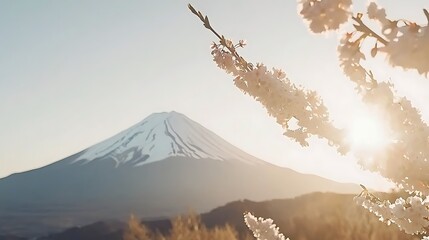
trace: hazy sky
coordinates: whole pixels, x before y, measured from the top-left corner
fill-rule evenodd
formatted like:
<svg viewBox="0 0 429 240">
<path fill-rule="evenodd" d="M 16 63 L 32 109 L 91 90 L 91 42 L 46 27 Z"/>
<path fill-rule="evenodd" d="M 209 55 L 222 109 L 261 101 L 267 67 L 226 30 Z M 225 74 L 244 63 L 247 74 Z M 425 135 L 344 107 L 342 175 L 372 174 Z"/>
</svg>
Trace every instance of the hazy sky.
<svg viewBox="0 0 429 240">
<path fill-rule="evenodd" d="M 353 164 L 352 157 L 340 157 L 322 141 L 312 141 L 312 147 L 304 148 L 282 136 L 282 130 L 258 103 L 235 88 L 232 78 L 216 67 L 210 56 L 210 43 L 216 40 L 187 9 L 187 1 L 139 1 L 99 0 L 26 1 L 0 0 L 0 178 L 10 174 L 43 166 L 68 156 L 109 137 L 141 120 L 152 113 L 175 110 L 184 114 L 208 128 L 238 147 L 262 159 L 303 172 L 312 173 L 336 180 L 360 182 L 375 186 L 374 181 Z M 335 35 L 317 36 L 309 32 L 297 13 L 297 1 L 287 0 L 259 1 L 255 0 L 222 0 L 214 1 L 192 0 L 192 5 L 210 17 L 212 24 L 220 33 L 235 40 L 246 39 L 249 45 L 240 53 L 252 62 L 264 62 L 267 66 L 283 68 L 292 81 L 319 92 L 338 126 L 344 126 L 359 109 L 359 102 L 352 85 L 340 72 L 336 50 L 338 40 Z M 376 63 L 374 70 L 398 84 L 400 94 L 407 94 L 421 110 L 425 119 L 429 119 L 428 98 L 429 81 L 412 73 L 404 74 L 400 71 L 385 72 L 383 65 Z M 386 1 L 379 2 L 388 8 L 388 14 L 393 17 L 414 19 L 419 22 L 426 22 L 421 8 L 429 8 L 428 0 Z"/>
</svg>

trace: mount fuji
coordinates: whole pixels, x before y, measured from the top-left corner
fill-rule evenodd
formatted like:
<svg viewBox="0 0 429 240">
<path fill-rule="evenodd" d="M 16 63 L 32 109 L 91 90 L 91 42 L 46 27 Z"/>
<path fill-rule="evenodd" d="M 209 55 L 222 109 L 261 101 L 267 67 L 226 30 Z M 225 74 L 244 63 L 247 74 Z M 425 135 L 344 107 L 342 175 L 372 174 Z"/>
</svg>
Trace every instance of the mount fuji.
<svg viewBox="0 0 429 240">
<path fill-rule="evenodd" d="M 203 212 L 235 200 L 246 199 L 258 201 L 280 198 L 288 198 L 315 191 L 328 191 L 346 193 L 356 193 L 361 190 L 357 185 L 337 183 L 314 175 L 302 174 L 289 169 L 276 166 L 256 158 L 233 146 L 209 130 L 180 113 L 174 112 L 152 114 L 142 121 L 112 137 L 71 156 L 44 167 L 26 172 L 11 175 L 0 180 L 0 233 L 31 237 L 62 230 L 72 226 L 87 224 L 103 219 L 126 219 L 131 213 L 147 218 L 168 217 L 191 211 Z"/>
</svg>

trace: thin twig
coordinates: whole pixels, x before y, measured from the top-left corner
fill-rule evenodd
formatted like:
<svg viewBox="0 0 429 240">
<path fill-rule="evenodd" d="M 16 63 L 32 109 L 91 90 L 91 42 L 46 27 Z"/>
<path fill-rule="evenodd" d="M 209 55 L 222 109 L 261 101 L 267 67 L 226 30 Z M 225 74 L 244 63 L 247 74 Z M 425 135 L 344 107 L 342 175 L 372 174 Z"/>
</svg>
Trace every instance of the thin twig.
<svg viewBox="0 0 429 240">
<path fill-rule="evenodd" d="M 250 71 L 252 70 L 252 68 L 235 50 L 234 46 L 228 46 L 228 44 L 226 44 L 226 40 L 224 36 L 217 33 L 213 27 L 210 24 L 208 17 L 203 15 L 200 11 L 196 11 L 194 7 L 190 4 L 188 4 L 188 7 L 192 13 L 198 17 L 203 23 L 204 27 L 208 29 L 214 34 L 217 36 L 220 41 L 221 45 L 222 45 L 228 49 L 240 63 L 245 70 Z"/>
<path fill-rule="evenodd" d="M 382 37 L 380 36 L 372 30 L 366 25 L 365 25 L 361 19 L 361 18 L 353 16 L 352 18 L 356 23 L 357 21 L 358 25 L 354 24 L 353 25 L 356 29 L 357 30 L 369 36 L 371 36 L 375 38 L 380 42 L 386 46 L 390 43 Z"/>
<path fill-rule="evenodd" d="M 428 22 L 428 26 L 429 24 L 429 14 L 428 10 L 424 9 L 423 10 Z"/>
</svg>

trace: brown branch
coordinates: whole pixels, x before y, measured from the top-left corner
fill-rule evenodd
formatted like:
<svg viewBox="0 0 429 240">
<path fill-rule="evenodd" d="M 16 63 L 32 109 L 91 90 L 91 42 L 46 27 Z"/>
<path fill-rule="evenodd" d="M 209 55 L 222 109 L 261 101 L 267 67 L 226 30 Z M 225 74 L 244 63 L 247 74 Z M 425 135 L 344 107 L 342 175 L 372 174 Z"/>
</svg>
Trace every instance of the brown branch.
<svg viewBox="0 0 429 240">
<path fill-rule="evenodd" d="M 188 7 L 192 13 L 196 15 L 203 23 L 204 27 L 205 27 L 211 31 L 220 39 L 222 39 L 222 38 L 211 26 L 209 22 L 209 20 L 207 16 L 203 16 L 203 15 L 200 11 L 196 11 L 194 7 L 190 4 L 188 4 Z"/>
<path fill-rule="evenodd" d="M 359 15 L 355 17 L 354 15 L 352 18 L 353 20 L 359 24 L 353 24 L 357 31 L 359 31 L 367 35 L 375 38 L 380 42 L 386 46 L 390 43 L 382 37 L 376 33 L 366 25 L 363 22 Z"/>
<path fill-rule="evenodd" d="M 226 45 L 226 40 L 224 36 L 217 33 L 210 24 L 210 23 L 207 16 L 203 16 L 203 14 L 199 11 L 195 10 L 195 8 L 190 4 L 188 4 L 188 7 L 192 13 L 198 17 L 203 23 L 204 27 L 208 29 L 217 36 L 220 41 L 221 45 L 227 48 L 234 56 L 237 60 L 242 66 L 245 71 L 249 71 L 253 70 L 253 64 L 249 63 L 235 51 L 234 45 L 230 46 L 229 47 L 227 43 Z M 293 117 L 299 121 L 299 117 L 294 116 Z"/>
<path fill-rule="evenodd" d="M 428 26 L 429 24 L 429 14 L 428 10 L 424 9 L 423 10 L 428 22 Z"/>
<path fill-rule="evenodd" d="M 192 13 L 198 17 L 203 23 L 204 27 L 208 29 L 214 34 L 215 34 L 220 41 L 221 45 L 227 48 L 234 56 L 240 63 L 245 70 L 250 71 L 252 70 L 252 68 L 247 61 L 244 60 L 235 50 L 234 46 L 228 46 L 228 44 L 226 44 L 226 40 L 224 36 L 217 33 L 214 29 L 210 24 L 208 17 L 203 15 L 200 11 L 196 11 L 194 7 L 190 4 L 188 4 L 188 7 Z"/>
</svg>

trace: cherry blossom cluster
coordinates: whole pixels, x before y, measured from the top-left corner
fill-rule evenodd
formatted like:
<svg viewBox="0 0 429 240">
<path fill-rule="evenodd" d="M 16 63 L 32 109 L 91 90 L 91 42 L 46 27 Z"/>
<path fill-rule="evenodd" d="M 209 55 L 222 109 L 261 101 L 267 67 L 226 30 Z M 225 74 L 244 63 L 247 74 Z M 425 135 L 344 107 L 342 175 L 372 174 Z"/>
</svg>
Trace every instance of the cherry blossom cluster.
<svg viewBox="0 0 429 240">
<path fill-rule="evenodd" d="M 384 46 L 377 49 L 385 53 L 389 62 L 393 66 L 398 66 L 407 69 L 416 69 L 421 74 L 427 75 L 429 72 L 429 29 L 428 25 L 424 26 L 421 26 L 417 23 L 406 20 L 392 20 L 387 18 L 385 9 L 379 7 L 375 2 L 371 2 L 367 9 L 368 17 L 378 22 L 381 26 L 381 32 L 385 40 Z M 427 17 L 429 23 L 429 16 L 426 10 L 424 10 Z"/>
<path fill-rule="evenodd" d="M 299 0 L 299 12 L 303 18 L 308 24 L 311 31 L 315 33 L 321 33 L 330 30 L 337 30 L 340 26 L 342 24 L 348 21 L 348 20 L 351 15 L 351 10 L 352 0 Z"/>
<path fill-rule="evenodd" d="M 380 173 L 384 176 L 395 182 L 400 187 L 409 192 L 417 192 L 429 194 L 429 174 L 426 173 L 425 169 L 429 169 L 429 127 L 422 119 L 420 112 L 411 103 L 406 97 L 397 97 L 392 83 L 377 81 L 371 71 L 366 70 L 361 64 L 365 60 L 365 56 L 361 51 L 361 45 L 367 36 L 368 29 L 363 30 L 362 15 L 354 18 L 360 25 L 355 28 L 362 30 L 363 34 L 360 32 L 348 33 L 343 37 L 338 48 L 340 64 L 346 76 L 355 83 L 358 91 L 361 95 L 363 100 L 367 105 L 377 109 L 384 116 L 386 125 L 390 128 L 391 142 L 383 151 L 371 157 L 377 161 L 372 161 L 372 165 L 364 165 L 363 167 Z M 385 25 L 390 24 L 389 33 L 393 34 L 396 24 L 386 18 L 385 10 L 380 8 L 374 3 L 370 3 L 368 7 L 368 16 L 372 19 L 376 19 Z M 383 31 L 388 40 L 392 40 L 388 32 L 387 27 Z M 374 56 L 379 49 L 375 47 L 372 51 Z M 426 64 L 429 63 L 428 57 L 426 60 L 420 60 Z M 360 163 L 366 163 L 370 161 L 360 161 Z M 390 44 L 386 42 L 386 47 Z M 429 54 L 428 50 L 425 54 Z"/>
<path fill-rule="evenodd" d="M 366 194 L 361 194 L 357 199 L 358 203 L 371 211 L 383 221 L 389 223 L 393 222 L 406 232 L 411 234 L 420 233 L 425 233 L 428 226 L 428 199 L 423 201 L 421 197 L 429 195 L 429 175 L 427 171 L 429 167 L 429 127 L 422 119 L 419 112 L 407 98 L 395 96 L 394 86 L 389 83 L 376 81 L 371 71 L 366 70 L 362 64 L 366 57 L 361 51 L 361 46 L 366 37 L 371 36 L 376 38 L 377 42 L 370 54 L 374 57 L 379 50 L 386 54 L 391 65 L 417 69 L 420 74 L 427 74 L 429 63 L 429 42 L 427 26 L 423 28 L 414 23 L 408 23 L 401 27 L 398 26 L 398 22 L 387 19 L 385 9 L 380 8 L 373 2 L 368 5 L 368 17 L 379 22 L 382 26 L 382 37 L 374 34 L 362 21 L 362 14 L 353 18 L 358 23 L 356 32 L 346 34 L 341 41 L 338 48 L 340 64 L 346 76 L 355 83 L 358 91 L 362 96 L 363 101 L 370 106 L 375 107 L 382 113 L 391 131 L 392 143 L 372 158 L 376 159 L 371 166 L 366 165 L 365 168 L 378 172 L 396 183 L 399 188 L 404 190 L 412 195 L 406 200 L 399 198 L 392 204 L 387 201 L 375 201 Z M 385 47 L 378 47 L 377 43 L 382 43 Z"/>
<path fill-rule="evenodd" d="M 351 49 L 359 48 L 362 40 L 368 37 L 372 37 L 376 39 L 376 43 L 371 52 L 371 56 L 375 56 L 377 52 L 381 52 L 385 54 L 389 63 L 395 67 L 401 67 L 405 69 L 416 69 L 420 74 L 427 75 L 429 72 L 429 46 L 429 25 L 420 25 L 414 22 L 406 20 L 394 20 L 387 18 L 386 10 L 380 7 L 374 2 L 370 2 L 367 8 L 367 15 L 369 19 L 381 24 L 381 34 L 378 34 L 367 26 L 363 21 L 363 14 L 361 13 L 352 16 L 351 8 L 352 4 L 352 0 L 299 0 L 298 2 L 300 15 L 308 25 L 310 30 L 315 33 L 322 33 L 331 30 L 336 30 L 351 19 L 355 22 L 354 26 L 356 30 L 355 33 L 359 33 L 359 40 L 355 42 L 355 46 Z M 346 74 L 358 75 L 363 73 L 357 68 L 348 68 Z M 424 12 L 429 22 L 429 12 L 425 9 Z M 345 55 L 350 54 L 350 52 L 343 54 Z M 347 51 L 349 49 L 343 48 Z"/>
<path fill-rule="evenodd" d="M 365 55 L 360 51 L 361 42 L 363 38 L 359 38 L 355 40 L 353 40 L 354 33 L 347 33 L 341 40 L 338 49 L 340 65 L 342 68 L 344 73 L 351 81 L 355 82 L 357 86 L 357 90 L 360 92 L 364 90 L 372 88 L 374 85 L 374 81 L 368 81 L 366 69 L 361 65 L 361 61 L 366 59 Z"/>
<path fill-rule="evenodd" d="M 364 167 L 377 172 L 399 184 L 407 190 L 412 192 L 417 191 L 429 193 L 427 186 L 429 182 L 429 174 L 426 173 L 425 169 L 429 169 L 429 127 L 422 119 L 420 112 L 411 103 L 406 97 L 397 97 L 394 88 L 393 84 L 376 80 L 371 71 L 366 70 L 361 63 L 365 59 L 365 55 L 360 51 L 360 43 L 363 38 L 353 39 L 353 34 L 346 34 L 338 47 L 340 64 L 346 76 L 355 83 L 358 91 L 361 95 L 364 103 L 378 110 L 384 116 L 386 125 L 388 126 L 391 132 L 391 143 L 384 150 L 371 158 L 376 159 L 371 166 L 365 165 Z M 369 161 L 361 161 L 362 164 Z"/>
<path fill-rule="evenodd" d="M 356 33 L 346 34 L 338 48 L 341 65 L 346 75 L 355 83 L 364 102 L 382 112 L 392 133 L 391 144 L 384 150 L 371 158 L 377 159 L 370 165 L 362 165 L 366 168 L 380 173 L 408 191 L 412 192 L 429 193 L 427 186 L 429 182 L 429 175 L 423 171 L 429 167 L 429 128 L 422 119 L 418 110 L 405 98 L 396 98 L 392 84 L 376 81 L 373 75 L 362 66 L 361 62 L 365 60 L 365 56 L 360 50 L 361 43 L 367 36 Z M 295 140 L 303 146 L 308 146 L 307 139 L 312 135 L 327 139 L 329 144 L 336 147 L 338 151 L 343 154 L 348 151 L 348 147 L 344 140 L 344 131 L 333 126 L 329 119 L 328 112 L 322 101 L 314 91 L 308 91 L 295 85 L 288 79 L 283 71 L 276 69 L 269 69 L 263 64 L 253 65 L 237 54 L 237 48 L 244 47 L 245 43 L 241 41 L 237 44 L 216 33 L 211 27 L 207 18 L 194 10 L 196 15 L 203 21 L 205 26 L 217 35 L 221 39 L 219 44 L 213 43 L 212 48 L 213 59 L 219 67 L 233 76 L 235 85 L 245 93 L 250 95 L 260 102 L 285 130 L 285 135 Z M 370 17 L 382 19 L 384 11 L 370 4 L 369 9 Z M 291 127 L 290 121 L 295 119 L 297 127 Z M 362 15 L 355 19 L 360 22 Z M 360 161 L 364 163 L 369 161 Z"/>
<path fill-rule="evenodd" d="M 406 97 L 397 97 L 393 85 L 388 82 L 377 81 L 372 72 L 364 67 L 366 56 L 361 50 L 366 39 L 375 38 L 375 44 L 371 51 L 372 58 L 380 52 L 385 54 L 389 63 L 394 67 L 398 66 L 407 69 L 416 69 L 419 73 L 427 76 L 429 69 L 429 33 L 428 26 L 422 26 L 406 20 L 397 21 L 388 19 L 385 10 L 372 1 L 368 6 L 366 17 L 381 24 L 381 35 L 377 34 L 363 22 L 364 14 L 351 15 L 351 0 L 299 0 L 300 13 L 313 32 L 318 33 L 337 29 L 351 17 L 354 22 L 355 31 L 344 35 L 337 49 L 341 68 L 347 77 L 354 82 L 363 102 L 382 113 L 388 127 L 391 140 L 387 147 L 371 156 L 374 161 L 359 161 L 364 168 L 378 172 L 383 176 L 393 181 L 397 186 L 410 194 L 406 200 L 399 198 L 393 203 L 378 199 L 364 190 L 355 200 L 379 217 L 382 222 L 397 224 L 401 229 L 410 234 L 425 233 L 429 225 L 429 198 L 423 196 L 429 196 L 429 127 L 423 120 L 420 113 Z M 190 6 L 191 11 L 200 18 L 206 28 L 213 32 L 220 40 L 219 44 L 213 42 L 211 54 L 218 67 L 234 77 L 234 84 L 241 90 L 262 104 L 267 110 L 285 130 L 284 134 L 304 146 L 308 145 L 308 137 L 315 136 L 328 140 L 329 145 L 336 147 L 337 151 L 343 155 L 350 149 L 345 141 L 344 131 L 335 127 L 329 119 L 328 111 L 317 93 L 293 84 L 282 70 L 268 68 L 263 64 L 250 64 L 235 51 L 246 44 L 241 41 L 236 44 L 217 33 L 211 26 L 207 17 L 198 12 Z M 245 214 L 246 223 L 254 233 L 267 228 L 273 222 Z M 425 10 L 424 12 L 429 21 L 429 13 Z M 276 238 L 258 238 L 262 239 L 278 239 Z"/>
<path fill-rule="evenodd" d="M 335 127 L 329 119 L 329 115 L 326 107 L 316 92 L 307 90 L 294 84 L 288 79 L 283 71 L 275 68 L 269 69 L 263 64 L 255 64 L 249 63 L 242 57 L 238 54 L 236 50 L 245 46 L 245 41 L 239 41 L 236 45 L 230 40 L 218 34 L 211 26 L 208 17 L 196 10 L 190 5 L 188 5 L 189 9 L 202 21 L 204 26 L 216 35 L 220 39 L 219 44 L 215 43 L 212 44 L 212 56 L 218 67 L 224 70 L 234 77 L 234 83 L 238 88 L 258 101 L 267 109 L 269 115 L 275 117 L 277 123 L 281 125 L 285 131 L 284 135 L 293 139 L 303 146 L 308 146 L 308 138 L 315 136 L 326 139 L 329 145 L 336 147 L 338 152 L 342 154 L 348 153 L 349 147 L 344 142 L 345 131 Z M 292 126 L 291 122 L 296 124 Z"/>
<path fill-rule="evenodd" d="M 382 201 L 371 194 L 364 190 L 361 194 L 355 197 L 355 200 L 357 204 L 362 206 L 379 217 L 379 220 L 388 224 L 394 223 L 408 234 L 426 234 L 429 226 L 429 200 L 427 197 L 424 201 L 420 196 L 410 196 L 405 200 L 402 198 L 398 198 L 394 203 L 390 203 L 390 201 Z"/>
<path fill-rule="evenodd" d="M 384 82 L 378 82 L 373 79 L 369 80 L 364 78 L 358 85 L 359 89 L 365 89 L 361 93 L 363 101 L 383 115 L 385 123 L 389 130 L 390 142 L 382 151 L 376 153 L 372 156 L 365 156 L 375 159 L 375 161 L 361 161 L 362 165 L 367 169 L 377 172 L 401 186 L 404 189 L 411 192 L 421 192 L 425 194 L 429 194 L 429 190 L 428 186 L 429 180 L 429 175 L 426 170 L 429 169 L 429 127 L 423 120 L 419 111 L 411 103 L 406 97 L 397 97 L 391 84 Z M 372 165 L 364 165 L 364 163 L 372 162 Z"/>
<path fill-rule="evenodd" d="M 245 213 L 244 216 L 244 220 L 247 226 L 253 233 L 254 237 L 258 240 L 289 240 L 289 238 L 285 238 L 283 234 L 279 232 L 279 228 L 274 224 L 272 219 L 266 219 L 259 217 L 255 217 L 253 214 L 249 213 Z"/>
<path fill-rule="evenodd" d="M 426 172 L 429 167 L 429 128 L 422 118 L 418 110 L 412 106 L 410 101 L 404 97 L 400 98 L 395 97 L 392 87 L 387 83 L 382 82 L 378 84 L 363 96 L 363 101 L 369 105 L 377 107 L 384 116 L 385 122 L 390 127 L 392 138 L 392 142 L 381 152 L 374 157 L 377 161 L 376 169 L 371 169 L 378 172 L 397 183 L 406 183 L 401 186 L 406 190 L 411 191 L 419 191 L 424 193 L 428 193 L 429 174 Z"/>
<path fill-rule="evenodd" d="M 329 115 L 327 109 L 316 92 L 306 90 L 294 84 L 287 78 L 285 73 L 278 69 L 268 69 L 265 65 L 261 64 L 252 65 L 248 63 L 241 57 L 239 57 L 229 40 L 224 41 L 228 44 L 218 44 L 214 43 L 212 46 L 212 56 L 218 67 L 224 70 L 234 77 L 234 84 L 245 93 L 253 97 L 263 105 L 267 110 L 269 115 L 275 117 L 277 121 L 285 130 L 285 135 L 295 140 L 303 146 L 308 146 L 307 139 L 313 135 L 327 139 L 330 145 L 337 146 L 338 151 L 346 154 L 348 147 L 342 143 L 344 136 L 343 131 L 334 127 L 329 119 Z M 296 129 L 288 125 L 291 119 L 296 120 Z"/>
</svg>

